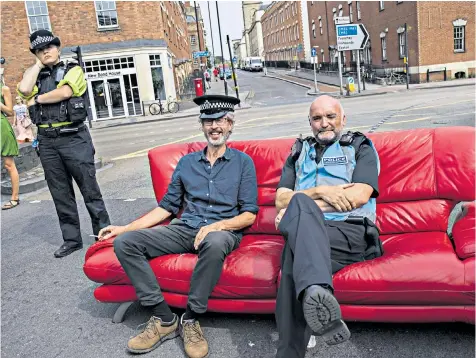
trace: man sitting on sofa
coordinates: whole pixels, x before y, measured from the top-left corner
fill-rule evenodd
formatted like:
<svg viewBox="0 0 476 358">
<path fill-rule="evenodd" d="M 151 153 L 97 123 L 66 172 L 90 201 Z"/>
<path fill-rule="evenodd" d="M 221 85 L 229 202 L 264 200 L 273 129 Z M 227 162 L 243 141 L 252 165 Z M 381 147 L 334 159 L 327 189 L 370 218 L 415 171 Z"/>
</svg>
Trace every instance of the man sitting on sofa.
<svg viewBox="0 0 476 358">
<path fill-rule="evenodd" d="M 208 345 L 197 320 L 207 309 L 208 299 L 220 277 L 225 257 L 239 246 L 243 229 L 253 224 L 258 211 L 257 200 L 257 182 L 254 164 L 251 158 L 244 153 L 227 147 L 226 142 L 232 132 L 234 124 L 234 107 L 240 101 L 233 97 L 217 95 L 207 95 L 193 99 L 200 107 L 200 117 L 201 127 L 208 144 L 203 150 L 186 155 L 180 159 L 174 172 L 166 194 L 155 209 L 143 217 L 126 226 L 108 226 L 99 234 L 101 241 L 118 235 L 114 242 L 114 250 L 121 264 L 134 287 L 141 304 L 152 308 L 152 316 L 141 333 L 129 340 L 126 348 L 133 353 L 145 353 L 153 350 L 166 340 L 171 339 L 180 334 L 184 341 L 185 351 L 190 358 L 204 358 L 208 353 Z M 186 311 L 180 319 L 170 309 L 165 301 L 153 271 L 147 260 L 163 255 L 193 253 L 198 254 L 198 260 L 193 272 Z M 183 205 L 184 210 L 179 220 L 175 218 L 166 226 L 154 226 L 177 214 Z"/>
<path fill-rule="evenodd" d="M 282 275 L 277 297 L 276 318 L 279 335 L 277 358 L 304 358 L 311 331 L 318 336 L 322 336 L 328 344 L 338 344 L 350 338 L 350 333 L 342 318 L 339 304 L 333 295 L 332 274 L 350 264 L 381 255 L 377 253 L 381 248 L 374 222 L 376 217 L 376 198 L 378 194 L 379 159 L 371 141 L 359 132 L 343 132 L 347 120 L 342 106 L 334 97 L 321 96 L 310 105 L 309 122 L 314 136 L 296 141 L 283 169 L 276 195 L 276 226 L 283 235 L 286 242 L 282 258 Z M 373 235 L 374 248 L 367 233 L 373 228 L 377 235 Z"/>
</svg>

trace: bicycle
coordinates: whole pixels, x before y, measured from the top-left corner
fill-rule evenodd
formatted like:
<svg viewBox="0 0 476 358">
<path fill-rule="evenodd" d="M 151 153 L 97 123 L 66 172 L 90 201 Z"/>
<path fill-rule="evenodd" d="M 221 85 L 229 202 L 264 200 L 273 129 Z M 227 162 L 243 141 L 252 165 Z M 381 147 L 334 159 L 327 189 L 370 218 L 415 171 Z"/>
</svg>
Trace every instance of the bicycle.
<svg viewBox="0 0 476 358">
<path fill-rule="evenodd" d="M 160 98 L 159 98 L 157 103 L 152 103 L 149 107 L 149 111 L 151 115 L 156 115 L 161 114 L 161 115 L 165 113 L 164 111 L 164 107 Z M 171 99 L 170 95 L 169 98 L 166 103 L 166 107 L 168 112 L 171 113 L 177 113 L 179 110 L 179 104 L 175 101 Z"/>
</svg>

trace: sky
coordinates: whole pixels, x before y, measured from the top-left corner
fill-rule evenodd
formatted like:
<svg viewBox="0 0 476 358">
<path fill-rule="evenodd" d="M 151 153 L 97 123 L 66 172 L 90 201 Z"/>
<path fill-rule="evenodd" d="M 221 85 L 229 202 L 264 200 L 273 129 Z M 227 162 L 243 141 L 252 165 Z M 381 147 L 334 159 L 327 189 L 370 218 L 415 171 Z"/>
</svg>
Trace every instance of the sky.
<svg viewBox="0 0 476 358">
<path fill-rule="evenodd" d="M 228 47 L 226 43 L 226 35 L 230 35 L 230 40 L 241 39 L 243 28 L 242 2 L 234 0 L 230 1 L 220 0 L 218 2 L 223 50 L 225 54 L 225 59 L 229 59 L 229 54 Z M 210 53 L 212 50 L 211 34 L 213 31 L 213 38 L 214 52 L 215 56 L 220 56 L 221 54 L 217 15 L 216 5 L 218 1 L 197 1 L 201 9 L 201 11 L 207 33 L 207 43 Z M 210 17 L 212 23 L 212 31 L 210 31 Z M 210 16 L 209 18 L 208 7 L 208 3 L 210 7 Z M 233 53 L 233 49 L 231 46 L 231 50 Z"/>
</svg>

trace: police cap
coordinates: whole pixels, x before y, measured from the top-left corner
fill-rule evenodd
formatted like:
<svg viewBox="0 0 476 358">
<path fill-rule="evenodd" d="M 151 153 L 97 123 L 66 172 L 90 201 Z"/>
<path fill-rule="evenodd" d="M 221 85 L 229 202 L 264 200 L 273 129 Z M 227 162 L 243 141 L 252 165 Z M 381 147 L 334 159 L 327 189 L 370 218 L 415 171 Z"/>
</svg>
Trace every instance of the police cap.
<svg viewBox="0 0 476 358">
<path fill-rule="evenodd" d="M 200 119 L 218 119 L 223 117 L 229 112 L 234 112 L 234 106 L 240 103 L 239 99 L 235 97 L 222 95 L 205 95 L 203 96 L 197 97 L 193 100 L 196 104 L 200 106 Z"/>
</svg>

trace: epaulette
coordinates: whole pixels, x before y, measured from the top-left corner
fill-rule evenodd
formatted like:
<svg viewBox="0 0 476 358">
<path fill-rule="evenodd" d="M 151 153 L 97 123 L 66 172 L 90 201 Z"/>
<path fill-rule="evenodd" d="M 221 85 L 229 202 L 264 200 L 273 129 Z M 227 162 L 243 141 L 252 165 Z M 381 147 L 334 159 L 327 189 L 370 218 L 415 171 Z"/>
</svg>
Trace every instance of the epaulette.
<svg viewBox="0 0 476 358">
<path fill-rule="evenodd" d="M 296 140 L 293 145 L 291 149 L 291 155 L 293 159 L 293 161 L 297 161 L 301 153 L 304 141 L 312 142 L 315 138 L 311 136 L 305 137 L 307 138 L 302 138 L 302 134 L 300 134 L 300 135 Z"/>
<path fill-rule="evenodd" d="M 343 134 L 340 140 L 339 139 L 339 144 L 344 146 L 353 145 L 358 148 L 361 144 L 367 140 L 367 138 L 363 133 L 356 131 L 357 132 L 348 131 L 347 133 Z"/>
</svg>

